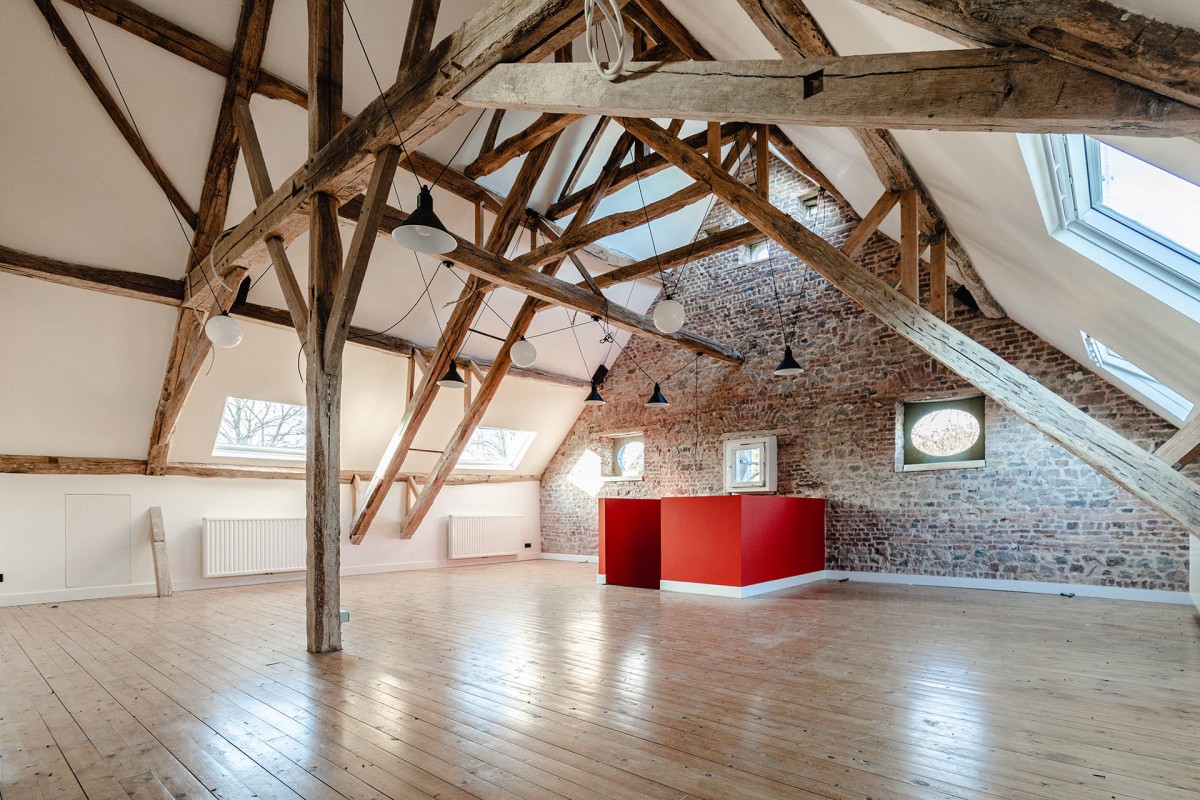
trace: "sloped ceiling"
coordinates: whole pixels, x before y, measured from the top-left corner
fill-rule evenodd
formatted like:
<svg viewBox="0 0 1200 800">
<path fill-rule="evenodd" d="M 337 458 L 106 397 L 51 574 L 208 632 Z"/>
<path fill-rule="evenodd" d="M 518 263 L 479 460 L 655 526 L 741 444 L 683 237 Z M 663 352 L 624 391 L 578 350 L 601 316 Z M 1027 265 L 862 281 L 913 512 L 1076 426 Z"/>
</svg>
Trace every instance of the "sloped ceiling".
<svg viewBox="0 0 1200 800">
<path fill-rule="evenodd" d="M 32 0 L 5 3 L 0 31 L 0 176 L 0 244 L 64 260 L 173 277 L 182 276 L 189 245 L 162 193 L 129 149 L 52 36 Z M 1089 367 L 1078 333 L 1087 330 L 1185 395 L 1200 401 L 1200 326 L 1128 286 L 1048 236 L 1014 135 L 900 131 L 896 137 L 938 202 L 989 287 L 1013 318 Z M 0 396 L 0 452 L 143 457 L 173 325 L 173 309 L 0 275 L 0 348 L 9 389 Z M 197 205 L 224 80 L 105 23 L 55 0 L 55 6 L 95 67 L 104 73 L 95 30 L 148 145 L 191 205 Z M 298 397 L 294 334 L 249 324 L 242 350 L 218 354 L 210 373 L 200 379 L 180 421 L 173 460 L 207 459 L 223 397 L 238 394 L 285 401 Z M 378 242 L 354 324 L 431 344 L 436 342 L 465 276 L 386 241 Z M 404 380 L 402 360 L 351 348 L 347 374 L 346 467 L 371 469 L 397 417 Z M 847 54 L 948 48 L 959 45 L 848 0 L 810 0 L 811 8 L 839 51 Z M 580 409 L 579 391 L 508 381 L 484 422 L 539 430 L 539 443 L 520 470 L 537 472 Z M 530 337 L 539 350 L 538 366 L 582 378 L 617 354 L 595 325 L 555 308 L 540 315 Z M 734 0 L 665 0 L 666 4 L 717 58 L 773 58 L 774 52 Z M 861 214 L 883 189 L 854 139 L 845 130 L 790 127 L 785 130 L 840 188 Z M 293 172 L 306 158 L 306 113 L 293 105 L 256 96 L 251 104 L 271 174 L 278 181 Z M 357 0 L 348 6 L 381 84 L 394 80 L 409 3 Z M 276 0 L 263 67 L 302 86 L 307 78 L 304 0 Z M 232 48 L 240 0 L 141 0 L 147 8 L 223 47 Z M 707 201 L 651 225 L 603 242 L 638 259 L 685 243 L 695 235 Z M 461 170 L 477 154 L 488 120 L 471 111 L 422 149 Z M 523 298 L 501 289 L 493 294 L 465 348 L 470 355 L 491 356 L 511 320 Z M 544 210 L 554 199 L 595 121 L 588 119 L 568 128 L 530 204 Z M 345 111 L 354 114 L 377 96 L 371 70 L 348 19 L 345 46 Z M 1180 175 L 1198 178 L 1200 146 L 1192 141 L 1113 141 Z M 679 172 L 665 171 L 606 198 L 599 213 L 639 207 L 687 184 Z M 1129 7 L 1200 29 L 1200 5 L 1186 0 L 1132 0 Z M 469 237 L 475 221 L 471 205 L 436 189 L 438 212 L 451 228 Z M 443 0 L 436 37 L 447 35 L 484 4 L 483 0 Z M 611 300 L 646 311 L 658 291 L 654 281 L 610 288 Z M 243 166 L 238 164 L 227 222 L 234 225 L 255 206 Z M 285 305 L 273 275 L 256 275 L 251 301 L 278 307 Z M 440 447 L 457 412 L 446 399 L 423 446 Z M 411 209 L 418 184 L 402 170 L 391 203 Z M 519 160 L 480 181 L 505 194 L 519 166 Z M 302 236 L 288 250 L 302 284 L 306 280 L 307 238 Z M 533 115 L 508 113 L 500 137 L 519 131 Z M 603 145 L 582 179 L 594 177 L 607 150 Z M 529 249 L 528 235 L 520 236 L 513 253 Z M 569 264 L 560 275 L 578 280 Z M 895 218 L 882 227 L 895 235 Z"/>
</svg>

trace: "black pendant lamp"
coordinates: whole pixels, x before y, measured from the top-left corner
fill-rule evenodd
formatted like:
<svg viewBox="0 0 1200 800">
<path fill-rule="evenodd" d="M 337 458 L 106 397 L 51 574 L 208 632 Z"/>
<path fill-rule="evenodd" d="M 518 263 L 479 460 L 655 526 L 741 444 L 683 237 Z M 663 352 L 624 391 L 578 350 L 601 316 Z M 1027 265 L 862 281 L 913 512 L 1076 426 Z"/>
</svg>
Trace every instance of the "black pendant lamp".
<svg viewBox="0 0 1200 800">
<path fill-rule="evenodd" d="M 597 386 L 594 382 L 591 386 L 591 390 L 583 402 L 586 405 L 590 405 L 595 406 L 604 405 L 606 402 L 600 394 Z"/>
<path fill-rule="evenodd" d="M 661 392 L 660 386 L 657 382 L 654 386 L 653 392 L 649 399 L 644 403 L 644 407 L 663 408 L 669 407 L 669 403 Z"/>
<path fill-rule="evenodd" d="M 454 362 L 451 363 L 445 375 L 436 382 L 440 387 L 456 389 L 465 389 L 467 384 L 460 375 Z"/>
<path fill-rule="evenodd" d="M 433 208 L 433 198 L 429 187 L 422 185 L 418 197 L 416 210 L 399 226 L 392 231 L 392 237 L 394 241 L 417 252 L 431 254 L 443 254 L 451 252 L 457 248 L 457 241 L 436 215 Z"/>
<path fill-rule="evenodd" d="M 789 376 L 798 375 L 803 373 L 803 369 L 794 357 L 790 345 L 785 345 L 785 349 L 783 358 L 774 371 L 774 376 Z"/>
</svg>

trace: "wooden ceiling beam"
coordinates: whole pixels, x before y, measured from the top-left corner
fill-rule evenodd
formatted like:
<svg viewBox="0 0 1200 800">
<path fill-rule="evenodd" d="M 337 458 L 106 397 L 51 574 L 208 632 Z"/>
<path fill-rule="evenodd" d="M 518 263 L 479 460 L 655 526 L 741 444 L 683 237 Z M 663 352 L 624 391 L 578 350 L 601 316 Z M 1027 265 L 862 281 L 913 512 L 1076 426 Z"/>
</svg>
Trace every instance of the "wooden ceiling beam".
<svg viewBox="0 0 1200 800">
<path fill-rule="evenodd" d="M 823 189 L 845 206 L 850 207 L 850 203 L 838 189 L 834 183 L 804 154 L 778 126 L 772 125 L 768 129 L 768 137 L 771 145 L 792 169 L 813 184 Z"/>
<path fill-rule="evenodd" d="M 766 61 L 630 63 L 621 81 L 606 81 L 588 64 L 498 64 L 460 97 L 461 102 L 474 107 L 503 107 L 563 114 L 606 114 L 646 118 L 681 117 L 714 121 L 861 128 L 1023 132 L 1168 137 L 1200 133 L 1200 109 L 1056 59 L 1030 48 L 995 48 Z"/>
<path fill-rule="evenodd" d="M 673 269 L 712 256 L 730 249 L 764 240 L 763 234 L 753 225 L 744 223 L 668 251 L 656 257 L 652 256 L 637 263 L 596 276 L 595 283 L 602 289 L 621 283 L 648 277 L 662 270 Z"/>
<path fill-rule="evenodd" d="M 402 53 L 399 63 L 396 80 L 399 80 L 423 58 L 429 53 L 432 45 L 441 0 L 412 0 Z"/>
<path fill-rule="evenodd" d="M 393 483 L 393 476 L 401 471 L 417 434 L 439 393 L 438 381 L 458 357 L 472 325 L 486 298 L 486 281 L 474 276 L 465 283 L 427 368 L 406 407 L 400 423 L 391 438 L 362 496 L 362 503 L 353 516 L 350 532 L 350 543 L 359 544 L 367 534 Z M 517 177 L 480 253 L 504 253 L 518 233 L 530 196 L 548 162 L 558 138 L 557 134 L 536 147 L 522 163 Z M 461 241 L 451 258 L 460 259 L 465 241 Z M 377 223 L 364 231 L 367 235 L 380 229 Z"/>
<path fill-rule="evenodd" d="M 986 348 L 918 306 L 754 192 L 645 119 L 625 119 L 622 123 L 651 147 L 658 150 L 695 179 L 709 183 L 718 197 L 890 328 L 1114 482 L 1193 533 L 1200 533 L 1200 488 L 1154 456 L 1098 422 Z"/>
<path fill-rule="evenodd" d="M 636 4 L 641 10 L 662 32 L 666 37 L 686 58 L 694 60 L 709 60 L 713 57 L 709 52 L 671 12 L 662 4 L 661 0 L 635 0 Z"/>
<path fill-rule="evenodd" d="M 490 174 L 500 169 L 512 160 L 523 155 L 542 142 L 557 134 L 574 122 L 584 116 L 579 114 L 544 114 L 523 130 L 509 137 L 490 150 L 481 154 L 463 171 L 467 178 L 474 179 Z"/>
<path fill-rule="evenodd" d="M 915 187 L 920 195 L 923 232 L 931 236 L 946 231 L 948 249 L 957 259 L 961 279 L 971 293 L 982 313 L 989 318 L 1003 318 L 1007 314 L 987 289 L 966 251 L 955 238 L 937 204 L 889 131 L 885 129 L 852 129 L 852 133 L 858 141 L 884 188 L 899 191 Z M 784 59 L 800 59 L 838 56 L 837 52 L 802 0 L 739 0 L 746 13 Z"/>
<path fill-rule="evenodd" d="M 656 153 L 651 152 L 621 167 L 606 196 L 634 183 L 671 167 L 670 163 Z M 555 220 L 576 212 L 584 198 L 588 196 L 594 184 L 568 194 L 548 208 L 545 215 L 548 219 Z M 729 123 L 720 126 L 719 143 L 723 145 L 735 141 L 737 137 L 746 127 L 743 123 Z M 708 131 L 702 131 L 684 138 L 684 143 L 697 149 L 708 147 Z"/>
<path fill-rule="evenodd" d="M 1200 457 L 1200 410 L 1193 413 L 1181 428 L 1166 442 L 1155 451 L 1155 455 L 1170 466 L 1179 469 L 1191 463 Z"/>
<path fill-rule="evenodd" d="M 203 260 L 225 227 L 229 198 L 237 162 L 238 145 L 233 117 L 235 99 L 248 100 L 257 81 L 274 0 L 243 0 L 231 61 L 206 168 L 197 220 L 185 269 L 185 305 L 178 315 L 167 366 L 152 425 L 147 454 L 148 469 L 155 473 L 165 465 L 174 428 L 184 403 L 212 345 L 203 332 L 204 315 L 227 310 L 235 297 L 243 272 L 240 268 L 228 272 L 218 279 Z"/>
<path fill-rule="evenodd" d="M 97 73 L 49 0 L 35 0 L 37 6 L 45 18 L 53 35 L 66 52 L 100 104 L 122 136 L 189 228 L 195 229 L 197 225 L 197 212 L 193 210 L 150 151 L 133 123 L 109 91 L 102 77 Z"/>
<path fill-rule="evenodd" d="M 541 246 L 512 260 L 515 264 L 532 268 L 560 259 L 586 245 L 611 235 L 638 227 L 673 213 L 708 197 L 711 193 L 707 185 L 701 182 L 696 182 L 681 190 L 646 206 L 615 213 L 586 224 L 571 227 L 556 240 Z M 727 154 L 722 166 L 727 170 L 733 168 L 745 147 L 744 142 L 740 141 Z"/>
<path fill-rule="evenodd" d="M 1200 106 L 1200 32 L 1143 15 L 1102 0 L 883 0 L 857 0 L 859 2 L 971 47 L 1019 44 L 1038 49 L 1054 57 L 1133 84 L 1190 105 Z"/>
<path fill-rule="evenodd" d="M 853 259 L 858 252 L 878 229 L 880 225 L 900 200 L 901 193 L 886 189 L 870 210 L 859 222 L 841 246 L 842 253 Z"/>
</svg>

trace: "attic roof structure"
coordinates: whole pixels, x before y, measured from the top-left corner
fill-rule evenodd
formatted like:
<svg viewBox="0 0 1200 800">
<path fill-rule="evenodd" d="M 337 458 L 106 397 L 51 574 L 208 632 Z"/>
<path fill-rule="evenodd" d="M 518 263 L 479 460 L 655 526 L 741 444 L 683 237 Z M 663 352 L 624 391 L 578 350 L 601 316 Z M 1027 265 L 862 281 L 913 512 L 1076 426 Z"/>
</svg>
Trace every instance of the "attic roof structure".
<svg viewBox="0 0 1200 800">
<path fill-rule="evenodd" d="M 310 650 L 338 649 L 339 483 L 355 482 L 348 538 L 361 543 L 391 491 L 404 493 L 400 537 L 412 537 L 445 486 L 540 475 L 579 413 L 596 369 L 613 366 L 631 337 L 645 337 L 735 366 L 744 354 L 718 330 L 663 330 L 650 314 L 657 297 L 691 261 L 770 238 L 926 354 L 1185 529 L 1200 533 L 1200 488 L 1176 470 L 1199 450 L 1200 257 L 1148 222 L 1134 231 L 1170 257 L 1119 257 L 1131 244 L 1088 228 L 1088 147 L 1107 146 L 1196 185 L 1200 171 L 1200 9 L 1185 0 L 1139 0 L 1125 9 L 1097 0 L 935 2 L 931 0 L 630 0 L 621 4 L 630 54 L 622 75 L 607 81 L 588 58 L 581 0 L 346 1 L 21 0 L 5 10 L 0 166 L 0 296 L 4 296 L 5 362 L 15 380 L 0 402 L 6 425 L 0 467 L 9 472 L 277 477 L 308 480 Z M 992 319 L 1010 318 L 1177 425 L 1180 432 L 1155 453 L 1132 443 L 953 327 L 945 310 L 954 296 Z M 212 454 L 226 398 L 258 398 L 307 407 L 307 464 Z M 800 175 L 808 196 L 834 196 L 858 217 L 840 250 L 779 209 L 765 179 L 772 155 Z M 480 425 L 537 432 L 513 475 L 460 467 L 460 458 Z M 425 186 L 455 246 L 444 254 L 418 254 L 393 240 Z M 857 250 L 877 231 L 897 240 L 902 254 L 893 281 L 880 280 L 855 263 Z M 214 348 L 205 328 L 226 314 L 242 326 L 238 348 Z M 745 221 L 720 231 L 700 229 L 713 202 L 733 207 Z M 463 398 L 438 386 L 452 367 L 463 379 Z M 533 343 L 537 360 L 517 367 L 511 349 Z M 752 186 L 735 177 L 750 162 L 759 170 Z M 916 290 L 924 278 L 935 288 L 923 308 Z"/>
</svg>

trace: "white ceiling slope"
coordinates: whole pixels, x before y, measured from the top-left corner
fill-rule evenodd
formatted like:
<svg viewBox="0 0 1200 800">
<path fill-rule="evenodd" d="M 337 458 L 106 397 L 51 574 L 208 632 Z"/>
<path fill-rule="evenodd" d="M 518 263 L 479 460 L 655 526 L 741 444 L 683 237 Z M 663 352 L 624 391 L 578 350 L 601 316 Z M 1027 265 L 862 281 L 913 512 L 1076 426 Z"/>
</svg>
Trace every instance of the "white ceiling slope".
<svg viewBox="0 0 1200 800">
<path fill-rule="evenodd" d="M 1092 370 L 1079 333 L 1083 329 L 1196 403 L 1200 396 L 1200 325 L 1052 238 L 1047 232 L 1015 134 L 896 130 L 895 138 L 929 189 L 991 292 L 1013 319 Z M 958 48 L 956 43 L 851 0 L 807 0 L 807 4 L 838 52 L 845 55 Z M 738 0 L 707 0 L 702 4 L 681 0 L 663 1 L 717 58 L 774 58 L 778 55 L 741 10 Z M 870 208 L 883 188 L 858 144 L 845 130 L 787 127 L 786 132 L 835 183 L 861 214 Z M 1190 141 L 1109 137 L 1111 143 L 1172 172 L 1197 180 L 1200 176 L 1200 144 Z M 1118 4 L 1181 25 L 1200 29 L 1200 4 L 1192 0 L 1119 0 Z M 882 228 L 893 237 L 898 234 L 897 211 Z"/>
<path fill-rule="evenodd" d="M 189 245 L 161 192 L 108 119 L 49 30 L 32 0 L 4 3 L 0 43 L 0 244 L 69 261 L 181 277 Z M 1200 399 L 1200 329 L 1048 237 L 1013 135 L 899 131 L 897 138 L 936 198 L 991 290 L 1014 318 L 1085 364 L 1078 330 L 1087 330 L 1194 400 Z M 0 452 L 143 457 L 174 320 L 172 309 L 0 275 L 0 338 L 8 391 L 0 394 Z M 224 80 L 99 20 L 91 21 L 150 149 L 189 202 L 197 205 Z M 173 460 L 207 459 L 222 398 L 236 393 L 283 401 L 299 398 L 294 335 L 249 324 L 242 348 L 221 355 L 197 384 L 180 420 Z M 436 342 L 466 275 L 382 240 L 377 245 L 354 324 L 431 344 Z M 401 360 L 351 347 L 346 382 L 346 467 L 371 469 L 400 409 L 404 380 Z M 809 0 L 813 11 L 841 53 L 956 48 L 954 43 L 848 0 Z M 538 471 L 578 412 L 579 391 L 508 381 L 484 422 L 539 430 L 538 442 L 520 471 Z M 666 0 L 666 4 L 718 58 L 772 58 L 775 54 L 734 0 Z M 845 130 L 790 127 L 786 131 L 863 213 L 882 189 L 854 140 Z M 558 308 L 542 313 L 533 328 L 539 367 L 581 377 L 617 355 L 592 322 L 570 332 L 571 315 Z M 271 174 L 278 182 L 305 162 L 307 114 L 293 105 L 256 96 L 251 104 Z M 351 0 L 349 8 L 382 85 L 394 79 L 410 3 Z M 304 0 L 275 0 L 263 67 L 302 86 L 306 79 L 306 25 Z M 241 0 L 139 0 L 148 9 L 222 46 L 232 48 Z M 639 259 L 685 243 L 697 232 L 707 201 L 642 229 L 611 237 L 603 243 Z M 471 111 L 421 149 L 460 170 L 474 159 L 487 126 L 487 116 Z M 498 289 L 464 349 L 472 356 L 494 356 L 498 342 L 523 299 L 517 293 Z M 551 204 L 593 124 L 587 119 L 567 130 L 530 204 L 539 210 Z M 375 83 L 348 19 L 345 46 L 345 110 L 355 114 L 376 96 Z M 680 173 L 667 170 L 606 198 L 601 215 L 651 202 L 688 183 Z M 1200 144 L 1137 141 L 1135 153 L 1195 178 Z M 1131 7 L 1200 29 L 1200 5 L 1187 0 L 1130 0 Z M 469 237 L 474 225 L 472 206 L 435 188 L 439 214 L 453 230 Z M 104 66 L 82 12 L 57 0 L 54 5 L 98 71 Z M 484 0 L 443 0 L 436 36 L 445 36 L 485 5 Z M 644 312 L 656 296 L 656 284 L 646 281 L 607 290 L 613 300 Z M 255 206 L 243 166 L 238 165 L 227 222 L 235 225 Z M 449 399 L 420 446 L 439 448 L 457 413 Z M 275 279 L 257 274 L 252 301 L 284 307 Z M 409 173 L 398 173 L 392 203 L 411 210 L 418 186 Z M 521 163 L 516 160 L 480 182 L 505 194 Z M 289 250 L 300 280 L 306 281 L 307 237 L 300 237 Z M 508 113 L 500 137 L 519 131 L 534 115 Z M 593 179 L 607 151 L 602 146 L 582 179 Z M 528 250 L 529 235 L 521 235 L 512 252 Z M 559 275 L 579 280 L 569 263 Z"/>
</svg>

